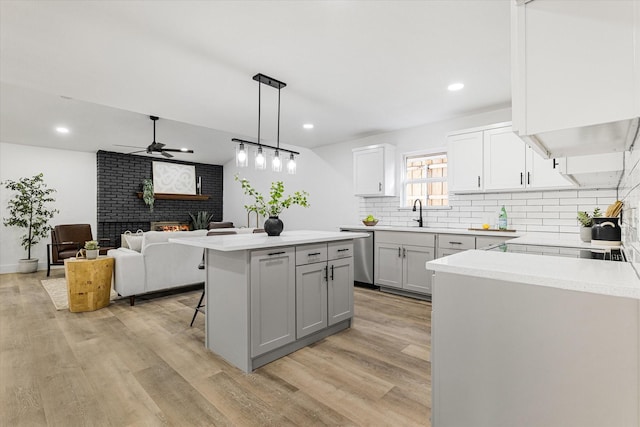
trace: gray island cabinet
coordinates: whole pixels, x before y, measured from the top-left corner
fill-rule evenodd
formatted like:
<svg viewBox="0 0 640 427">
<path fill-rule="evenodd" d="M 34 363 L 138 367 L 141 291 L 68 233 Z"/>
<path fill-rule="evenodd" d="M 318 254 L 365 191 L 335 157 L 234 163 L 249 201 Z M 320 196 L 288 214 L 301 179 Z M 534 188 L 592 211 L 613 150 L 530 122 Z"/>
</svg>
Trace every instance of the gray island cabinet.
<svg viewBox="0 0 640 427">
<path fill-rule="evenodd" d="M 243 234 L 177 239 L 170 239 L 176 243 L 205 248 L 206 294 L 205 346 L 233 365 L 248 372 L 332 334 L 350 327 L 353 314 L 353 239 L 368 236 L 364 233 L 309 231 L 290 231 L 273 238 L 262 234 Z"/>
</svg>

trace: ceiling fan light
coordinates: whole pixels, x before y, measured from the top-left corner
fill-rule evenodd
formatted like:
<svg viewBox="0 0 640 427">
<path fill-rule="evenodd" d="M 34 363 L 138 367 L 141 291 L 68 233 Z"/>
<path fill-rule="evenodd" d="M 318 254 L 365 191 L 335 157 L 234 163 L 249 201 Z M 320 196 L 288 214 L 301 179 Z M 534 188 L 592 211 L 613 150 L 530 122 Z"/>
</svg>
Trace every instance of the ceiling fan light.
<svg viewBox="0 0 640 427">
<path fill-rule="evenodd" d="M 296 174 L 296 162 L 294 156 L 294 154 L 290 154 L 289 161 L 288 159 L 287 166 L 287 173 L 290 174 Z"/>
<path fill-rule="evenodd" d="M 259 146 L 257 150 L 256 150 L 254 162 L 255 168 L 257 170 L 264 170 L 266 167 L 266 160 L 262 150 L 262 147 Z"/>
<path fill-rule="evenodd" d="M 272 158 L 272 171 L 275 172 L 281 172 L 282 170 L 282 162 L 280 158 L 279 152 L 280 151 L 276 150 Z"/>
</svg>

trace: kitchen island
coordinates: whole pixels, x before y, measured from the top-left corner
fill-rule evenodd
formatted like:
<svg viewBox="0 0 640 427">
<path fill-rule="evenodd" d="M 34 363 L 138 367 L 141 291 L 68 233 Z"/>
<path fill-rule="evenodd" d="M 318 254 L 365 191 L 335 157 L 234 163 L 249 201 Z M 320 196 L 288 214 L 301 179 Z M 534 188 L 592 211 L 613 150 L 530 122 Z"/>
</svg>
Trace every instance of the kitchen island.
<svg viewBox="0 0 640 427">
<path fill-rule="evenodd" d="M 280 236 L 272 237 L 263 233 L 197 237 L 169 240 L 175 243 L 205 248 L 206 289 L 205 346 L 244 372 L 248 372 L 332 334 L 350 327 L 353 315 L 353 239 L 367 237 L 367 233 L 351 233 L 301 230 L 283 232 Z"/>
<path fill-rule="evenodd" d="M 426 268 L 434 271 L 432 317 L 432 426 L 457 425 L 492 426 L 640 426 L 640 281 L 631 263 L 475 250 L 460 253 L 426 263 Z M 531 243 L 533 238 L 523 237 L 520 242 Z"/>
</svg>

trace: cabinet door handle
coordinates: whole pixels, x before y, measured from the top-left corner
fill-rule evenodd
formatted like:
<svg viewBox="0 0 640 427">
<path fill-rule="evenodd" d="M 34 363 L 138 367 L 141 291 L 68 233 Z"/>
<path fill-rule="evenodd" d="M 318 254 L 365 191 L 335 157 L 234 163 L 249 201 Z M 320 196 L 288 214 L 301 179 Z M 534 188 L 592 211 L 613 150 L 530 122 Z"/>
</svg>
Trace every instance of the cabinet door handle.
<svg viewBox="0 0 640 427">
<path fill-rule="evenodd" d="M 278 251 L 280 252 L 276 252 L 268 253 L 268 256 L 271 256 L 283 254 L 287 253 L 284 251 Z"/>
<path fill-rule="evenodd" d="M 530 185 L 530 172 L 527 172 L 527 185 Z"/>
<path fill-rule="evenodd" d="M 523 174 L 521 171 L 520 176 L 520 185 L 523 185 Z"/>
<path fill-rule="evenodd" d="M 406 258 L 406 248 L 403 248 L 402 253 L 402 257 L 405 258 Z"/>
<path fill-rule="evenodd" d="M 338 249 L 337 252 L 342 252 L 349 251 L 349 248 L 344 248 L 342 249 Z"/>
<path fill-rule="evenodd" d="M 313 253 L 309 253 L 308 256 L 316 256 L 322 254 L 319 252 L 315 252 Z"/>
<path fill-rule="evenodd" d="M 379 191 L 382 191 L 382 184 L 383 183 L 379 182 Z"/>
<path fill-rule="evenodd" d="M 463 243 L 461 242 L 453 241 L 449 241 L 449 244 L 457 245 L 461 245 Z"/>
<path fill-rule="evenodd" d="M 401 257 L 401 247 L 398 247 L 398 257 Z"/>
<path fill-rule="evenodd" d="M 480 187 L 480 176 L 478 176 L 477 179 L 477 185 L 479 189 Z"/>
<path fill-rule="evenodd" d="M 557 163 L 555 158 L 553 158 L 552 164 L 552 168 L 555 169 L 558 165 L 558 163 Z"/>
<path fill-rule="evenodd" d="M 334 278 L 334 265 L 331 265 L 331 279 L 333 282 Z"/>
<path fill-rule="evenodd" d="M 328 282 L 328 266 L 325 266 L 324 269 L 324 278 L 325 282 Z"/>
</svg>

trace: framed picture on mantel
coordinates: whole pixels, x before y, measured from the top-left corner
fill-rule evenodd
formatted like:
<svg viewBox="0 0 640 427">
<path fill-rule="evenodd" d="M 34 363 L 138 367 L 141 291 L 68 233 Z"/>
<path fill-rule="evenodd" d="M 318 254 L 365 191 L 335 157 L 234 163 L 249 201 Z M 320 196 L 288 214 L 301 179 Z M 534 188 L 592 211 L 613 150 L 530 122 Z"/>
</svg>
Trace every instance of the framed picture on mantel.
<svg viewBox="0 0 640 427">
<path fill-rule="evenodd" d="M 192 195 L 196 195 L 196 186 L 195 165 L 186 165 L 173 163 L 153 161 L 153 179 L 154 193 L 185 194 Z"/>
</svg>

